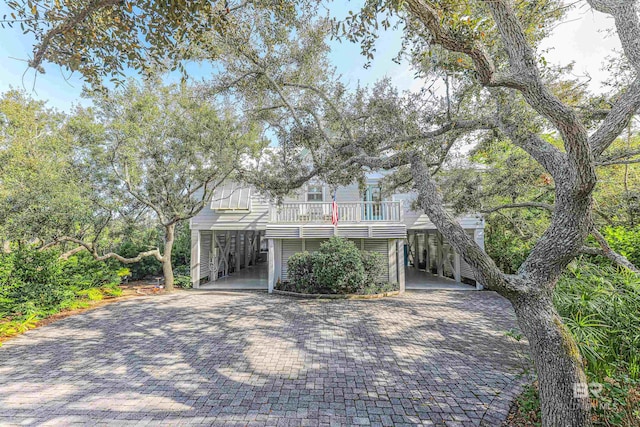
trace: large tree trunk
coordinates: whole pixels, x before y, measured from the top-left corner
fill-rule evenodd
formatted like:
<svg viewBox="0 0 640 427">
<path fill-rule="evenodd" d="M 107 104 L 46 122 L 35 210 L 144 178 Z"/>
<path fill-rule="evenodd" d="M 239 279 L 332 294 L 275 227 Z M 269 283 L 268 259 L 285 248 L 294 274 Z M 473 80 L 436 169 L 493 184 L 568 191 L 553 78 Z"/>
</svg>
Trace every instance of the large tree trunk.
<svg viewBox="0 0 640 427">
<path fill-rule="evenodd" d="M 166 226 L 165 227 L 165 235 L 164 250 L 162 258 L 162 266 L 163 270 L 165 291 L 168 292 L 172 292 L 174 289 L 174 275 L 172 267 L 172 259 L 171 261 L 172 250 L 175 238 L 175 222 Z"/>
<path fill-rule="evenodd" d="M 524 334 L 528 338 L 531 352 L 538 376 L 543 426 L 548 427 L 579 427 L 591 425 L 590 414 L 591 405 L 587 390 L 587 382 L 579 350 L 572 336 L 554 308 L 550 291 L 546 294 L 512 296 L 512 301 L 520 327 Z"/>
</svg>

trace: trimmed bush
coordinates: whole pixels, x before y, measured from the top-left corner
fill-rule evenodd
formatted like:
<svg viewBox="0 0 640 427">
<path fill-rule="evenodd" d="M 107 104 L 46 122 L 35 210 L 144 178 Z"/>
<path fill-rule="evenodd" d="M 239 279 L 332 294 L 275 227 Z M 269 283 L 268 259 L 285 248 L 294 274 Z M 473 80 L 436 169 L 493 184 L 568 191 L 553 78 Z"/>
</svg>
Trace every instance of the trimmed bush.
<svg viewBox="0 0 640 427">
<path fill-rule="evenodd" d="M 317 284 L 320 289 L 326 289 L 331 293 L 342 294 L 357 293 L 361 291 L 366 279 L 365 272 L 360 252 L 352 242 L 337 237 L 333 237 L 326 242 L 322 243 L 319 252 L 312 255 L 312 266 L 313 276 Z"/>
<path fill-rule="evenodd" d="M 380 254 L 372 252 L 360 251 L 353 242 L 337 237 L 333 237 L 321 245 L 319 251 L 314 253 L 304 252 L 293 254 L 288 261 L 288 268 L 289 284 L 279 284 L 279 289 L 303 293 L 350 294 L 374 294 L 379 289 L 387 289 L 392 290 L 393 286 L 379 282 L 383 269 L 384 257 Z"/>
<path fill-rule="evenodd" d="M 191 277 L 188 275 L 175 275 L 174 278 L 174 282 L 175 286 L 185 289 L 193 288 L 192 287 Z"/>
<path fill-rule="evenodd" d="M 29 247 L 22 247 L 8 254 L 0 255 L 1 272 L 0 283 L 0 316 L 17 313 L 25 314 L 33 314 L 40 308 L 48 309 L 59 304 L 64 300 L 74 296 L 74 292 L 64 286 L 62 266 L 58 260 L 59 252 L 54 250 L 38 251 Z"/>
<path fill-rule="evenodd" d="M 311 293 L 315 287 L 315 282 L 312 269 L 313 261 L 312 253 L 306 252 L 296 253 L 289 258 L 288 263 L 288 272 L 289 280 L 292 286 L 291 291 L 303 293 Z"/>
<path fill-rule="evenodd" d="M 385 260 L 382 254 L 375 252 L 365 251 L 361 251 L 360 254 L 365 273 L 365 284 L 378 284 L 382 281 L 381 278 L 383 271 L 382 267 Z"/>
</svg>

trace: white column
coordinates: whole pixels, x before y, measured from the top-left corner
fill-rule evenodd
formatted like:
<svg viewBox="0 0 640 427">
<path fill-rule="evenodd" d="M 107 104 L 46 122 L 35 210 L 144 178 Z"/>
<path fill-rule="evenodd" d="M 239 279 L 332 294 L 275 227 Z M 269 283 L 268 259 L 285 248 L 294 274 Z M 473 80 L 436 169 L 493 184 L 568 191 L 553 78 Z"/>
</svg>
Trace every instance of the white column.
<svg viewBox="0 0 640 427">
<path fill-rule="evenodd" d="M 194 288 L 199 288 L 200 274 L 200 262 L 201 240 L 201 232 L 198 230 L 191 230 L 191 258 L 190 267 L 191 281 Z"/>
<path fill-rule="evenodd" d="M 454 278 L 456 282 L 461 283 L 461 262 L 460 255 L 456 252 L 454 250 Z"/>
<path fill-rule="evenodd" d="M 424 230 L 424 242 L 425 260 L 424 258 L 425 266 L 425 272 L 429 274 L 431 274 L 431 258 L 430 241 L 429 237 L 430 237 L 428 230 Z"/>
<path fill-rule="evenodd" d="M 484 238 L 484 221 L 482 224 L 482 228 L 478 228 L 474 230 L 474 239 L 480 248 L 484 250 L 485 249 Z M 476 288 L 477 290 L 481 290 L 483 289 L 483 285 L 476 280 Z"/>
<path fill-rule="evenodd" d="M 261 243 L 261 239 L 262 233 L 261 231 L 257 231 L 255 237 L 254 236 L 255 242 L 255 249 L 252 253 L 252 261 L 253 265 L 256 265 L 257 259 L 259 258 Z"/>
<path fill-rule="evenodd" d="M 444 273 L 443 265 L 444 263 L 443 242 L 443 238 L 442 234 L 438 231 L 436 233 L 437 255 L 437 272 L 438 276 L 443 277 Z"/>
<path fill-rule="evenodd" d="M 404 253 L 404 239 L 396 239 L 396 252 L 398 260 L 397 261 L 398 268 L 397 271 L 397 276 L 398 280 L 399 290 L 401 294 L 405 292 L 405 276 Z"/>
<path fill-rule="evenodd" d="M 250 232 L 249 231 L 245 231 L 244 236 L 244 249 L 243 253 L 244 257 L 244 262 L 245 268 L 249 268 L 251 248 L 250 245 L 251 240 L 249 236 L 250 236 Z"/>
<path fill-rule="evenodd" d="M 417 231 L 413 233 L 413 267 L 417 270 L 419 269 L 420 261 L 420 245 L 418 241 L 418 237 L 419 235 Z"/>
<path fill-rule="evenodd" d="M 236 229 L 235 234 L 235 246 L 234 250 L 235 254 L 235 271 L 236 273 L 240 271 L 241 265 L 241 256 L 240 235 L 240 231 Z"/>
<path fill-rule="evenodd" d="M 274 239 L 268 239 L 268 292 L 273 293 L 276 278 L 275 277 L 275 265 L 276 261 Z"/>
<path fill-rule="evenodd" d="M 396 248 L 395 239 L 390 239 L 387 243 L 388 248 L 387 252 L 388 258 L 388 281 L 393 284 L 397 279 L 398 264 L 398 260 Z"/>
</svg>

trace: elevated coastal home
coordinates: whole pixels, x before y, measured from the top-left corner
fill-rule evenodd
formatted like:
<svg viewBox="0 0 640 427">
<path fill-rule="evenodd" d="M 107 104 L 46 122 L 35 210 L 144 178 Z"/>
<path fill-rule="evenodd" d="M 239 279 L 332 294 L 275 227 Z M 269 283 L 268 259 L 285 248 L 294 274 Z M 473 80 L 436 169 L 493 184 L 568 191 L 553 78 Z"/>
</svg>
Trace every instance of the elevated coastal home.
<svg viewBox="0 0 640 427">
<path fill-rule="evenodd" d="M 262 289 L 272 291 L 277 281 L 287 281 L 287 259 L 296 252 L 318 250 L 321 243 L 332 236 L 339 236 L 353 240 L 360 249 L 382 253 L 387 261 L 382 280 L 398 284 L 402 292 L 408 284 L 431 283 L 438 279 L 475 284 L 471 269 L 450 246 L 425 215 L 411 209 L 415 194 L 394 194 L 385 198 L 379 185 L 380 175 L 370 174 L 363 190 L 357 184 L 336 188 L 335 195 L 338 216 L 337 225 L 333 223 L 333 194 L 327 184 L 312 181 L 278 206 L 250 186 L 229 182 L 217 189 L 210 205 L 190 220 L 191 238 L 191 275 L 194 287 L 209 288 Z M 458 218 L 461 224 L 480 246 L 484 248 L 484 221 L 480 215 L 473 214 Z"/>
</svg>

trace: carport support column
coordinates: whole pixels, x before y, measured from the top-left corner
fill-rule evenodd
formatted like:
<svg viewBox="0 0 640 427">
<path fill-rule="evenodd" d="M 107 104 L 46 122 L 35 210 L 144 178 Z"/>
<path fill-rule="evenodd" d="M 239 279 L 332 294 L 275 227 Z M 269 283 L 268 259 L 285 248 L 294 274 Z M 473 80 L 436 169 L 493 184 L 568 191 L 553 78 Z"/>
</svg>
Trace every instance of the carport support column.
<svg viewBox="0 0 640 427">
<path fill-rule="evenodd" d="M 459 254 L 458 253 L 454 251 L 454 278 L 457 283 L 461 283 L 461 259 Z"/>
<path fill-rule="evenodd" d="M 482 223 L 482 228 L 476 228 L 474 231 L 474 240 L 483 251 L 485 249 L 484 238 L 484 220 Z M 477 290 L 481 290 L 483 289 L 483 285 L 477 281 L 476 282 L 476 288 Z"/>
<path fill-rule="evenodd" d="M 249 231 L 245 231 L 244 236 L 244 253 L 243 251 L 244 259 L 244 263 L 245 269 L 249 267 L 251 250 L 252 248 L 250 244 L 251 240 L 249 236 L 251 232 Z"/>
<path fill-rule="evenodd" d="M 397 239 L 396 242 L 397 269 L 397 278 L 399 287 L 399 291 L 402 295 L 405 291 L 405 274 L 404 251 L 404 239 Z"/>
<path fill-rule="evenodd" d="M 241 254 L 240 231 L 236 229 L 235 234 L 235 246 L 234 250 L 235 254 L 235 272 L 237 273 L 240 271 L 241 267 Z"/>
<path fill-rule="evenodd" d="M 419 264 L 420 258 L 419 254 L 420 250 L 419 239 L 419 235 L 418 231 L 414 231 L 413 233 L 413 237 L 414 259 L 414 267 L 418 272 L 419 270 Z"/>
<path fill-rule="evenodd" d="M 424 230 L 424 252 L 425 260 L 424 258 L 425 266 L 425 272 L 430 274 L 431 272 L 431 255 L 432 257 L 430 246 L 430 235 L 428 230 Z"/>
<path fill-rule="evenodd" d="M 274 289 L 275 283 L 275 248 L 274 239 L 269 238 L 268 241 L 268 292 L 272 294 Z"/>
<path fill-rule="evenodd" d="M 436 231 L 437 254 L 437 272 L 438 276 L 443 277 L 444 275 L 444 263 L 443 242 L 443 238 L 442 234 L 438 231 Z"/>
<path fill-rule="evenodd" d="M 201 233 L 200 230 L 191 230 L 191 260 L 190 271 L 193 288 L 199 288 L 200 270 Z"/>
<path fill-rule="evenodd" d="M 261 238 L 261 231 L 256 231 L 254 237 L 255 245 L 253 248 L 251 256 L 251 261 L 254 266 L 258 262 L 260 250 Z"/>
</svg>

